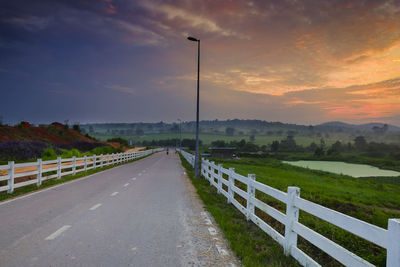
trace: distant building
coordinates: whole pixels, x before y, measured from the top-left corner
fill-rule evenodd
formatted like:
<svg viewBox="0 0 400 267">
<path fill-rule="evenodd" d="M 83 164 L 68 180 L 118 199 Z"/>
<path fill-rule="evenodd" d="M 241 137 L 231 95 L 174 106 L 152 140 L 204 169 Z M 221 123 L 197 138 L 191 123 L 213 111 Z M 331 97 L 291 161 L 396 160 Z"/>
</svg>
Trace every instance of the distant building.
<svg viewBox="0 0 400 267">
<path fill-rule="evenodd" d="M 233 158 L 234 152 L 236 148 L 232 147 L 210 147 L 209 149 L 211 152 L 211 157 L 220 158 Z"/>
</svg>

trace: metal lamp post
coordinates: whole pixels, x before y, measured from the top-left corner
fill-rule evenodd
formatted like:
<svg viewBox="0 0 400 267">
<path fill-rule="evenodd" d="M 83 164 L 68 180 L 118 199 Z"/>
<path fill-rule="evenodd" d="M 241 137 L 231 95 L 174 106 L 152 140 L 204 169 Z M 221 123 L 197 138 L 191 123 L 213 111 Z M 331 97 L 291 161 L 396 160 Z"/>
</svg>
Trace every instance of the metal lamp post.
<svg viewBox="0 0 400 267">
<path fill-rule="evenodd" d="M 188 37 L 187 39 L 198 43 L 198 62 L 197 81 L 197 100 L 196 119 L 196 143 L 195 162 L 195 176 L 196 178 L 199 177 L 199 82 L 200 62 L 200 40 L 193 37 Z"/>
</svg>

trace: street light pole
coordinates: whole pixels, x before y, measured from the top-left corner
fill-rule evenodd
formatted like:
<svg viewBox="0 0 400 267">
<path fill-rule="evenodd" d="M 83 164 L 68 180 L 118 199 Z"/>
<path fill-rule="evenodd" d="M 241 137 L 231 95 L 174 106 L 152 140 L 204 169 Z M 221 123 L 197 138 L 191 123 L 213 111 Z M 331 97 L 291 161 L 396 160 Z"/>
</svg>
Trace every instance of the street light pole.
<svg viewBox="0 0 400 267">
<path fill-rule="evenodd" d="M 196 143 L 195 162 L 195 177 L 198 178 L 199 176 L 199 82 L 200 76 L 199 78 L 200 68 L 200 40 L 193 37 L 188 37 L 188 40 L 193 41 L 198 43 L 198 62 L 197 81 L 197 99 L 196 118 Z"/>
</svg>

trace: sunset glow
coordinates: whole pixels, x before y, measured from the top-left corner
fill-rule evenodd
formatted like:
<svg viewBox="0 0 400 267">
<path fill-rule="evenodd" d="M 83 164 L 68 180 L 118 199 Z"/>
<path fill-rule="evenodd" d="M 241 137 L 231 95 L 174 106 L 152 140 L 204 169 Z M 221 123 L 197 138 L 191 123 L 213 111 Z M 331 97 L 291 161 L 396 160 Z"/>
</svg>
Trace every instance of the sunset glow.
<svg viewBox="0 0 400 267">
<path fill-rule="evenodd" d="M 0 76 L 5 104 L 1 108 L 1 115 L 11 121 L 25 120 L 48 121 L 69 119 L 79 121 L 171 121 L 185 113 L 185 120 L 193 120 L 196 61 L 195 47 L 185 39 L 189 34 L 200 38 L 202 43 L 201 66 L 201 91 L 202 119 L 252 118 L 265 120 L 314 124 L 326 121 L 340 120 L 355 123 L 378 121 L 400 125 L 400 107 L 397 103 L 400 96 L 400 3 L 396 1 L 315 1 L 311 2 L 271 1 L 125 1 L 112 0 L 92 1 L 37 1 L 18 0 L 1 4 L 0 34 Z M 8 104 L 23 95 L 16 105 Z"/>
</svg>

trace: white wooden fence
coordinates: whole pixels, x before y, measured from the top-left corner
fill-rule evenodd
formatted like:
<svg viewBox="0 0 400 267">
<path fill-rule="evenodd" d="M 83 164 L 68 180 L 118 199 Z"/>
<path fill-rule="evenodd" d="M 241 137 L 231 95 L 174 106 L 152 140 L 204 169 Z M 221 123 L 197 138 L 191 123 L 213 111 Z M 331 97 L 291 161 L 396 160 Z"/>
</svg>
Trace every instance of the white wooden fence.
<svg viewBox="0 0 400 267">
<path fill-rule="evenodd" d="M 218 192 L 226 197 L 228 202 L 232 204 L 242 213 L 276 241 L 283 246 L 286 255 L 292 255 L 302 266 L 321 266 L 297 247 L 297 236 L 299 235 L 341 263 L 346 266 L 375 266 L 339 245 L 302 224 L 298 221 L 300 209 L 379 246 L 387 250 L 387 256 L 386 267 L 400 267 L 400 219 L 389 219 L 388 224 L 388 229 L 384 229 L 306 200 L 300 197 L 300 188 L 296 187 L 288 187 L 287 192 L 283 192 L 267 185 L 257 182 L 254 174 L 250 174 L 246 177 L 236 173 L 233 168 L 227 169 L 208 160 L 202 159 L 201 173 L 211 184 L 217 188 Z M 270 206 L 255 197 L 255 193 L 256 189 L 286 204 L 286 214 Z M 255 206 L 256 207 L 281 223 L 285 225 L 285 233 L 282 235 L 256 215 L 254 211 Z M 194 167 L 194 155 L 184 151 L 180 151 L 183 157 Z M 234 198 L 236 193 L 246 200 L 246 207 L 242 205 Z M 247 192 L 235 186 L 235 180 L 247 185 Z M 223 183 L 228 188 L 227 192 L 223 187 Z M 225 173 L 228 179 L 223 178 Z"/>
<path fill-rule="evenodd" d="M 40 186 L 43 181 L 56 178 L 58 179 L 67 175 L 75 175 L 76 173 L 111 165 L 126 162 L 134 159 L 143 157 L 156 152 L 162 151 L 162 148 L 161 148 L 142 151 L 129 152 L 101 155 L 86 156 L 78 158 L 74 157 L 64 159 L 59 157 L 55 160 L 42 161 L 42 159 L 39 159 L 35 162 L 21 163 L 14 163 L 14 161 L 10 161 L 7 165 L 0 165 L 0 182 L 7 181 L 7 185 L 0 186 L 0 192 L 6 191 L 11 193 L 17 188 L 33 184 Z M 25 181 L 15 182 L 22 177 L 26 177 Z M 37 177 L 34 179 L 28 179 L 33 177 L 31 176 Z"/>
</svg>

